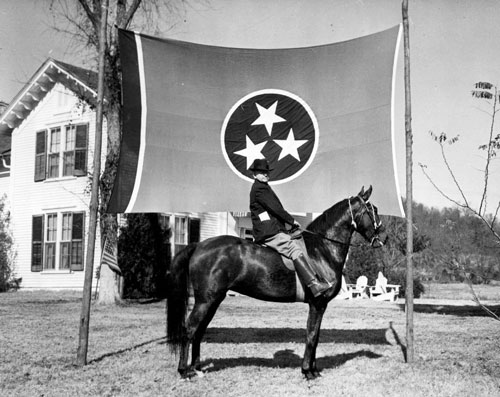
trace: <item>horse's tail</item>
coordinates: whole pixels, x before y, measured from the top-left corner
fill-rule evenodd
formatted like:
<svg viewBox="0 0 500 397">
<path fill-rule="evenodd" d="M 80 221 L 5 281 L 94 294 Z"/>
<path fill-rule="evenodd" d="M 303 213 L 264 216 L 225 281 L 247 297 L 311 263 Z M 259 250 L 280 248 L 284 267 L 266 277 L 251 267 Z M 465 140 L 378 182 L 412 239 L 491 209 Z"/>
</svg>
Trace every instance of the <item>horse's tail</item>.
<svg viewBox="0 0 500 397">
<path fill-rule="evenodd" d="M 167 305 L 166 309 L 167 325 L 167 342 L 172 353 L 177 353 L 185 337 L 185 325 L 189 296 L 189 261 L 196 247 L 197 243 L 191 243 L 174 257 L 170 270 L 167 274 Z"/>
</svg>

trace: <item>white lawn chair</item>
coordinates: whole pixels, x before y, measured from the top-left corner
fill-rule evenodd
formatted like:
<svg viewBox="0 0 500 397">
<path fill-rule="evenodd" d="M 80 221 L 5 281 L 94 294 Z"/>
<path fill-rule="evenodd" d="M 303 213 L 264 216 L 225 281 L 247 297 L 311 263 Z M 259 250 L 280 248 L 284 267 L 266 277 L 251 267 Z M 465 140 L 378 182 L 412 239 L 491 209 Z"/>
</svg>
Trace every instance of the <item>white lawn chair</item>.
<svg viewBox="0 0 500 397">
<path fill-rule="evenodd" d="M 376 280 L 375 286 L 369 286 L 369 292 L 370 298 L 374 300 L 385 301 L 389 301 L 394 302 L 397 298 L 399 294 L 399 290 L 400 286 L 392 284 L 387 284 L 387 278 L 380 271 Z"/>
<path fill-rule="evenodd" d="M 352 286 L 351 288 L 352 298 L 364 298 L 368 297 L 366 291 L 368 283 L 367 277 L 363 275 L 359 277 L 358 278 L 355 285 L 350 285 Z"/>
<path fill-rule="evenodd" d="M 334 299 L 352 299 L 352 291 L 346 283 L 344 275 L 342 275 L 341 285 L 341 289 L 338 294 Z"/>
</svg>

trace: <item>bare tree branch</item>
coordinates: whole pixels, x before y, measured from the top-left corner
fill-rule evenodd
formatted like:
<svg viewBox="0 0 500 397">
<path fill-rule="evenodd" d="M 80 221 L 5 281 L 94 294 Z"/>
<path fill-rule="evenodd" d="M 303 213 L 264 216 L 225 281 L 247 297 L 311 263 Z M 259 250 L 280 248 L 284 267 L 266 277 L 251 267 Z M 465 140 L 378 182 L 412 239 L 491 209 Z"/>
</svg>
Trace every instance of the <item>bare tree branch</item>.
<svg viewBox="0 0 500 397">
<path fill-rule="evenodd" d="M 428 180 L 439 193 L 445 198 L 456 205 L 462 208 L 468 208 L 466 204 L 461 203 L 451 197 L 441 190 L 434 181 L 428 174 L 426 170 L 426 166 L 420 163 L 419 162 L 419 167 L 420 165 L 422 171 Z"/>
<path fill-rule="evenodd" d="M 99 28 L 100 11 L 100 7 L 98 7 L 96 12 L 96 1 L 94 0 L 94 10 L 91 9 L 88 3 L 88 1 L 84 0 L 78 0 L 79 3 L 85 12 L 85 13 L 92 24 L 95 32 L 97 32 Z"/>
<path fill-rule="evenodd" d="M 487 197 L 489 177 L 489 172 L 491 160 L 494 154 L 493 152 L 494 148 L 493 133 L 495 121 L 498 94 L 497 87 L 494 87 L 494 91 L 493 98 L 494 96 L 493 110 L 491 120 L 489 136 L 486 163 L 484 173 L 484 187 L 481 202 L 479 208 L 479 213 L 485 213 L 487 209 Z"/>
<path fill-rule="evenodd" d="M 489 309 L 484 305 L 482 304 L 473 287 L 472 282 L 468 274 L 464 271 L 466 279 L 470 288 L 471 292 L 473 296 L 473 301 L 484 311 L 490 316 L 495 319 L 495 320 L 500 321 L 500 317 Z"/>
</svg>

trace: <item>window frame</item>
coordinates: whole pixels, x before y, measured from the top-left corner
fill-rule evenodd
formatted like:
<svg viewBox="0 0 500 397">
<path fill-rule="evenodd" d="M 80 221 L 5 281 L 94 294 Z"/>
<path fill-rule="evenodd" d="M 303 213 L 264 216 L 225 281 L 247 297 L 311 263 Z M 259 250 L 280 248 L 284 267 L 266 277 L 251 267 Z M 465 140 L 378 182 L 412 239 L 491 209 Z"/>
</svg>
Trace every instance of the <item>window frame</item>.
<svg viewBox="0 0 500 397">
<path fill-rule="evenodd" d="M 42 214 L 33 216 L 32 227 L 32 241 L 31 272 L 65 272 L 84 271 L 85 225 L 85 219 L 86 215 L 85 211 L 62 211 L 60 212 L 49 212 Z"/>
<path fill-rule="evenodd" d="M 35 157 L 35 174 L 34 178 L 35 182 L 46 180 L 54 180 L 69 177 L 79 177 L 87 175 L 88 163 L 89 123 L 63 123 L 36 132 Z"/>
</svg>

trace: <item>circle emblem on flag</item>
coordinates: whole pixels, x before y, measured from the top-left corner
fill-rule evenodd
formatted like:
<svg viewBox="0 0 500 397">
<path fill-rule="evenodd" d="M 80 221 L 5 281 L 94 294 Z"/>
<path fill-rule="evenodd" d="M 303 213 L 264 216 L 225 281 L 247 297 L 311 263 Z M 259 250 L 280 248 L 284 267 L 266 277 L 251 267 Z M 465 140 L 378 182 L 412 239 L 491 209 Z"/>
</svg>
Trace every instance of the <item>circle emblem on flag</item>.
<svg viewBox="0 0 500 397">
<path fill-rule="evenodd" d="M 301 98 L 287 91 L 274 89 L 267 89 L 250 93 L 235 103 L 226 116 L 223 123 L 221 134 L 221 144 L 224 157 L 230 168 L 240 177 L 249 181 L 253 181 L 252 173 L 249 169 L 255 159 L 267 159 L 272 170 L 270 174 L 270 184 L 278 184 L 287 182 L 292 180 L 304 172 L 312 162 L 317 150 L 319 139 L 319 132 L 317 120 L 309 105 Z"/>
</svg>

